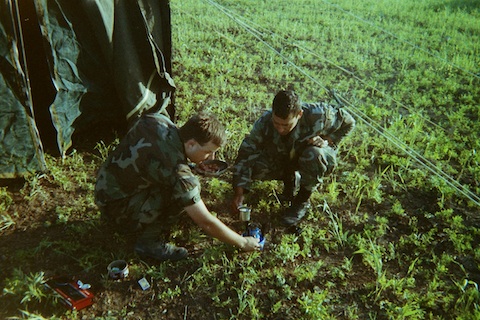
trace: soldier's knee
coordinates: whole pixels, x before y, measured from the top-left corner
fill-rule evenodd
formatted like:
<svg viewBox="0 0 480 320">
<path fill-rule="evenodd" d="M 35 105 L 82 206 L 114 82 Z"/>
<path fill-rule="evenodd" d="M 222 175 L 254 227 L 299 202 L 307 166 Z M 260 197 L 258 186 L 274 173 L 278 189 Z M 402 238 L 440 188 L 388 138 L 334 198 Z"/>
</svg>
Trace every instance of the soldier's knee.
<svg viewBox="0 0 480 320">
<path fill-rule="evenodd" d="M 327 175 L 334 171 L 337 165 L 335 150 L 329 147 L 316 147 L 312 146 L 307 148 L 306 148 L 299 159 L 299 166 L 303 172 L 304 171 L 321 176 Z"/>
</svg>

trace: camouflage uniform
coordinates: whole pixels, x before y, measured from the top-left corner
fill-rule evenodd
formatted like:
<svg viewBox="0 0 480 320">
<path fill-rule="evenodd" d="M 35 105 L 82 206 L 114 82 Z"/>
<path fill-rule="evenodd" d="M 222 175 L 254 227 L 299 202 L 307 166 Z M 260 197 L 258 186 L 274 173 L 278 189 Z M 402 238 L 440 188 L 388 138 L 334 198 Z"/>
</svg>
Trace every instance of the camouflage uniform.
<svg viewBox="0 0 480 320">
<path fill-rule="evenodd" d="M 99 170 L 95 190 L 95 201 L 104 215 L 123 226 L 125 231 L 146 230 L 153 227 L 154 232 L 161 230 L 168 230 L 170 225 L 179 219 L 183 208 L 200 201 L 200 184 L 198 179 L 192 172 L 188 165 L 183 143 L 180 138 L 177 127 L 169 118 L 160 114 L 149 114 L 141 117 L 129 131 Z"/>
<path fill-rule="evenodd" d="M 303 115 L 294 129 L 286 136 L 281 136 L 273 126 L 271 110 L 266 112 L 254 123 L 252 131 L 243 141 L 240 147 L 234 168 L 233 186 L 243 188 L 248 191 L 253 180 L 285 180 L 297 170 L 301 176 L 301 185 L 305 190 L 314 191 L 324 176 L 329 174 L 336 168 L 336 150 L 338 143 L 355 127 L 355 119 L 343 109 L 336 108 L 323 103 L 302 103 Z M 307 140 L 317 135 L 332 142 L 326 147 L 307 146 Z"/>
</svg>

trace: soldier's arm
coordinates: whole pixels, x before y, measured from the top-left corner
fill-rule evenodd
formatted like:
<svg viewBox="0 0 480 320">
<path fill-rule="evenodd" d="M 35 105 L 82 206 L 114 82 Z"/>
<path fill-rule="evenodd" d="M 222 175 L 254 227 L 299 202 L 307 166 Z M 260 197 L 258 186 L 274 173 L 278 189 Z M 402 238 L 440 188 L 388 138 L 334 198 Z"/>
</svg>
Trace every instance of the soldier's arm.
<svg viewBox="0 0 480 320">
<path fill-rule="evenodd" d="M 260 152 L 261 146 L 263 144 L 264 138 L 265 124 L 263 119 L 258 119 L 254 124 L 250 133 L 245 137 L 240 146 L 237 157 L 236 163 L 246 160 L 252 156 Z"/>
<path fill-rule="evenodd" d="M 312 124 L 314 135 L 316 135 L 327 141 L 329 146 L 336 148 L 343 138 L 349 134 L 355 128 L 355 120 L 345 109 L 333 107 L 325 103 L 315 103 L 311 115 L 310 121 Z M 323 109 L 323 112 L 319 111 Z"/>
<path fill-rule="evenodd" d="M 185 207 L 185 210 L 192 220 L 209 235 L 220 240 L 221 241 L 238 247 L 244 251 L 250 251 L 259 250 L 260 247 L 258 239 L 251 237 L 243 237 L 231 229 L 216 217 L 210 214 L 203 201 L 202 200 L 192 205 Z"/>
<path fill-rule="evenodd" d="M 262 117 L 254 123 L 253 127 L 249 135 L 245 137 L 238 151 L 238 154 L 234 165 L 233 186 L 235 187 L 239 186 L 243 188 L 248 188 L 251 178 L 251 168 L 255 162 L 261 151 L 263 143 L 264 143 L 265 119 Z"/>
<path fill-rule="evenodd" d="M 331 140 L 335 147 L 337 146 L 343 138 L 347 136 L 355 127 L 355 121 L 353 117 L 344 109 L 336 109 L 336 115 L 332 124 L 331 123 L 332 128 L 329 130 L 330 132 L 327 137 Z"/>
</svg>

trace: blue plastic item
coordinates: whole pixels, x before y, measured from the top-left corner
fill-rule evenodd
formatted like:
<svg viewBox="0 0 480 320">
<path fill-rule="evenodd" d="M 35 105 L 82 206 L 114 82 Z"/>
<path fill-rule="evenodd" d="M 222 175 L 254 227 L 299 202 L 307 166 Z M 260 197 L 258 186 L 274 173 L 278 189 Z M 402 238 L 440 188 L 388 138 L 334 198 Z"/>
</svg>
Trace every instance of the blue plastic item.
<svg viewBox="0 0 480 320">
<path fill-rule="evenodd" d="M 259 242 L 261 250 L 263 250 L 265 242 L 265 239 L 259 227 L 251 227 L 249 226 L 246 231 L 241 235 L 244 236 L 250 236 L 259 239 Z"/>
</svg>

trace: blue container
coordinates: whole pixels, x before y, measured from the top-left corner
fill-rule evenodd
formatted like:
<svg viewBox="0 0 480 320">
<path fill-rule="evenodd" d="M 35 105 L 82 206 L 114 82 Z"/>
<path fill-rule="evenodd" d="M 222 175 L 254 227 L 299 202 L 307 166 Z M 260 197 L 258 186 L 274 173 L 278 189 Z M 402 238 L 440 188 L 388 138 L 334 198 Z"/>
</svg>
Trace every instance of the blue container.
<svg viewBox="0 0 480 320">
<path fill-rule="evenodd" d="M 259 242 L 261 250 L 263 250 L 265 242 L 265 239 L 261 231 L 258 227 L 248 227 L 247 231 L 243 233 L 243 235 L 244 237 L 249 236 L 259 239 Z"/>
</svg>

